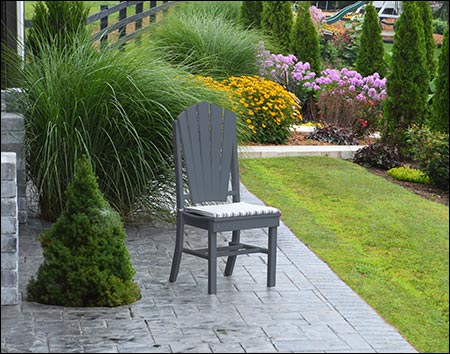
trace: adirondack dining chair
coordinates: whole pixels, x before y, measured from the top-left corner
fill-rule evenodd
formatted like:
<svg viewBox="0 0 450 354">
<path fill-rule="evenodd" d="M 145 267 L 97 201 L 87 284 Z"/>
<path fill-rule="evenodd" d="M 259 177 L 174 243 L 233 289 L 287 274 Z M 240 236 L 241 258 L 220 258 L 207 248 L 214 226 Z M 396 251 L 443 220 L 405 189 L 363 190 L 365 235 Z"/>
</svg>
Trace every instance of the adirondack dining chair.
<svg viewBox="0 0 450 354">
<path fill-rule="evenodd" d="M 219 106 L 205 102 L 194 105 L 183 111 L 173 123 L 174 152 L 177 206 L 176 241 L 169 282 L 176 282 L 183 252 L 208 260 L 208 294 L 217 293 L 217 257 L 228 256 L 224 274 L 231 277 L 238 254 L 267 253 L 267 287 L 275 286 L 276 276 L 277 228 L 279 224 L 280 213 L 277 208 L 240 202 L 238 162 L 235 114 Z M 192 250 L 184 247 L 184 225 L 190 225 L 208 231 L 207 248 Z M 268 228 L 268 248 L 240 243 L 240 229 Z M 232 231 L 232 238 L 227 247 L 217 247 L 217 232 Z M 184 172 L 187 176 L 187 193 L 184 183 Z M 186 205 L 189 200 L 191 205 Z"/>
</svg>

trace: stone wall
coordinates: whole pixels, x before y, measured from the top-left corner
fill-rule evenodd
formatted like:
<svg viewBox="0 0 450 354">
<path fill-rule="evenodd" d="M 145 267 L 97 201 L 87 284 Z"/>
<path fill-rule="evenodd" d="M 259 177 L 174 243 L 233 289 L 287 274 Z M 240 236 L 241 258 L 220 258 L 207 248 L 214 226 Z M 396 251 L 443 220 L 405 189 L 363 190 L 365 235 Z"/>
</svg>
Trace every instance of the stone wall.
<svg viewBox="0 0 450 354">
<path fill-rule="evenodd" d="M 1 152 L 1 305 L 13 305 L 17 304 L 19 300 L 18 285 L 18 260 L 19 256 L 18 241 L 19 234 L 18 215 L 17 175 L 16 156 L 16 152 Z"/>
</svg>

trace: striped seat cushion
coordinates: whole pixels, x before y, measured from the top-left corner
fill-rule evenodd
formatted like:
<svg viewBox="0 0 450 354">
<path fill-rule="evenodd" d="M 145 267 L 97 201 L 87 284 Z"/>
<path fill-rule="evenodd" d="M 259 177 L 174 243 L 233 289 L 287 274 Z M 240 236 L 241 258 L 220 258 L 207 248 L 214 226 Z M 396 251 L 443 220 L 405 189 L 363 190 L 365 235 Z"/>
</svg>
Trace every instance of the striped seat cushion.
<svg viewBox="0 0 450 354">
<path fill-rule="evenodd" d="M 279 214 L 279 210 L 276 208 L 266 206 L 256 205 L 242 202 L 233 203 L 201 206 L 186 207 L 185 210 L 191 213 L 217 218 L 259 215 Z"/>
</svg>

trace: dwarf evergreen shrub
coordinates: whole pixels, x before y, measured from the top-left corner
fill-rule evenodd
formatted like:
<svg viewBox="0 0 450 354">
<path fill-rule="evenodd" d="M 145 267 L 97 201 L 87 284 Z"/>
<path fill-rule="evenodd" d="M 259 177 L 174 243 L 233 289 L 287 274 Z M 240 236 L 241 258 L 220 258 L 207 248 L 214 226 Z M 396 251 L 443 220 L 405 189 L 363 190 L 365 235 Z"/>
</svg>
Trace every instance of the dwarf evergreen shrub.
<svg viewBox="0 0 450 354">
<path fill-rule="evenodd" d="M 368 76 L 378 72 L 383 78 L 386 74 L 386 65 L 384 59 L 384 49 L 383 40 L 381 34 L 381 27 L 379 24 L 378 15 L 376 9 L 372 3 L 368 3 L 365 7 L 364 23 L 363 22 L 359 48 L 356 61 L 356 70 L 363 76 Z"/>
<path fill-rule="evenodd" d="M 406 146 L 406 130 L 415 123 L 424 122 L 427 117 L 427 104 L 429 85 L 429 73 L 427 68 L 423 28 L 423 22 L 416 2 L 405 1 L 403 5 L 403 12 L 397 21 L 391 60 L 391 71 L 387 79 L 387 98 L 385 102 L 382 131 L 383 142 L 403 148 Z"/>
<path fill-rule="evenodd" d="M 321 69 L 320 44 L 319 37 L 315 27 L 312 21 L 309 9 L 309 2 L 300 2 L 296 19 L 291 32 L 291 40 L 290 44 L 291 52 L 297 57 L 298 61 L 310 63 L 310 67 L 311 71 L 319 73 Z"/>
<path fill-rule="evenodd" d="M 263 8 L 263 1 L 242 1 L 240 12 L 240 20 L 242 24 L 246 27 L 250 27 L 261 28 L 261 19 Z"/>
<path fill-rule="evenodd" d="M 397 180 L 417 183 L 424 184 L 430 184 L 430 178 L 426 174 L 421 171 L 417 169 L 411 168 L 407 166 L 402 166 L 398 167 L 392 168 L 387 171 L 387 174 Z"/>
<path fill-rule="evenodd" d="M 85 24 L 88 14 L 89 9 L 86 8 L 83 1 L 38 1 L 35 6 L 34 13 L 32 20 L 32 26 L 27 34 L 27 42 L 28 48 L 35 56 L 39 56 L 42 47 L 51 44 L 61 49 L 69 47 L 76 33 L 86 31 Z"/>
<path fill-rule="evenodd" d="M 449 30 L 447 26 L 445 31 L 438 64 L 438 68 L 436 80 L 436 90 L 433 97 L 432 106 L 432 118 L 430 122 L 430 126 L 432 130 L 442 132 L 448 134 L 449 132 Z"/>
<path fill-rule="evenodd" d="M 126 233 L 119 215 L 111 208 L 104 198 L 98 187 L 96 177 L 87 158 L 83 156 L 77 163 L 74 178 L 65 193 L 67 200 L 66 207 L 63 213 L 50 229 L 44 232 L 40 237 L 40 241 L 43 248 L 44 261 L 39 268 L 36 278 L 31 279 L 27 288 L 29 301 L 34 301 L 46 304 L 81 307 L 104 306 L 117 306 L 131 303 L 139 299 L 141 295 L 138 286 L 133 280 L 134 271 L 125 245 Z"/>
<path fill-rule="evenodd" d="M 280 50 L 283 54 L 288 54 L 290 47 L 290 35 L 293 24 L 293 17 L 291 3 L 290 1 L 263 1 L 263 8 L 261 20 L 261 27 L 273 40 L 274 44 L 279 46 Z"/>
</svg>

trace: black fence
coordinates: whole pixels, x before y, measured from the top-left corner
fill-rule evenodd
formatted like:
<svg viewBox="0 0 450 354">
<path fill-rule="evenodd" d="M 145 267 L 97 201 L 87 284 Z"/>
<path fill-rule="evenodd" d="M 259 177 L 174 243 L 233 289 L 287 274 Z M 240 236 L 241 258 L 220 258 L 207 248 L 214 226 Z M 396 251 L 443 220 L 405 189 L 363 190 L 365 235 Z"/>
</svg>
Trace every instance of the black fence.
<svg viewBox="0 0 450 354">
<path fill-rule="evenodd" d="M 137 36 L 143 27 L 144 19 L 149 18 L 148 24 L 156 21 L 157 15 L 159 13 L 167 11 L 167 9 L 180 1 L 159 1 L 159 6 L 157 1 L 148 1 L 150 6 L 144 11 L 146 1 L 120 1 L 118 4 L 111 7 L 104 5 L 100 5 L 100 11 L 89 16 L 86 21 L 86 26 L 98 21 L 100 22 L 99 30 L 92 35 L 94 40 L 100 40 L 101 43 L 106 44 L 110 36 L 113 32 L 118 31 L 118 41 L 125 42 Z M 118 21 L 110 24 L 110 16 L 118 12 Z M 32 26 L 32 20 L 25 20 L 25 29 Z M 127 25 L 134 23 L 134 27 Z"/>
</svg>

